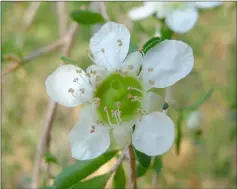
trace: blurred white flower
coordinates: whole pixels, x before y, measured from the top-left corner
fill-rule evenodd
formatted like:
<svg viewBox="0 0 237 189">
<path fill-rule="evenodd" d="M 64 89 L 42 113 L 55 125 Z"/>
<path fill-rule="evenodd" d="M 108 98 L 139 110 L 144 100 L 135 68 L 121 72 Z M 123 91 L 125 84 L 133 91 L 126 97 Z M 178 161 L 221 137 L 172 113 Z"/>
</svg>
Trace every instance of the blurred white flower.
<svg viewBox="0 0 237 189">
<path fill-rule="evenodd" d="M 160 19 L 165 19 L 165 21 L 168 27 L 172 30 L 177 33 L 183 33 L 187 32 L 193 28 L 198 18 L 198 12 L 197 8 L 212 8 L 220 5 L 224 2 L 218 1 L 214 2 L 144 2 L 144 6 L 136 8 L 131 9 L 128 14 L 129 14 L 129 17 L 133 20 L 140 20 L 150 16 L 155 13 L 157 18 Z"/>
<path fill-rule="evenodd" d="M 194 111 L 189 114 L 186 122 L 187 127 L 192 129 L 196 129 L 201 127 L 201 124 L 202 116 L 201 112 L 197 110 L 198 111 Z"/>
<path fill-rule="evenodd" d="M 153 156 L 162 154 L 169 150 L 173 143 L 174 139 L 174 125 L 171 119 L 162 112 L 158 112 L 159 106 L 162 102 L 157 94 L 147 91 L 152 88 L 162 88 L 171 86 L 189 74 L 193 67 L 194 63 L 193 53 L 191 47 L 181 41 L 171 40 L 166 40 L 158 44 L 148 51 L 144 56 L 138 51 L 128 54 L 130 39 L 130 34 L 128 30 L 124 25 L 112 22 L 106 22 L 101 28 L 90 40 L 90 47 L 93 57 L 89 56 L 95 65 L 89 66 L 85 73 L 81 68 L 69 64 L 58 67 L 46 80 L 46 89 L 49 96 L 58 103 L 70 107 L 74 107 L 83 103 L 78 122 L 68 135 L 71 147 L 72 155 L 75 159 L 83 160 L 95 158 L 103 153 L 109 148 L 112 135 L 121 148 L 125 148 L 132 142 L 136 149 L 148 155 Z M 136 124 L 134 133 L 132 127 Z"/>
</svg>

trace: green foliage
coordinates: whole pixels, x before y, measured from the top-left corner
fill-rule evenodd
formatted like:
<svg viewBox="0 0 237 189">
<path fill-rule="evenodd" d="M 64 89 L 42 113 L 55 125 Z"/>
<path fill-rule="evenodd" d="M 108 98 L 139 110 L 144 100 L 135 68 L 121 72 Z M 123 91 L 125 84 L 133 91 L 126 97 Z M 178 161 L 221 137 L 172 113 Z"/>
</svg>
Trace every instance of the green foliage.
<svg viewBox="0 0 237 189">
<path fill-rule="evenodd" d="M 129 46 L 129 50 L 128 54 L 129 54 L 138 50 L 138 46 L 136 44 L 132 43 L 131 42 Z"/>
<path fill-rule="evenodd" d="M 145 55 L 152 47 L 153 47 L 162 41 L 159 37 L 154 37 L 150 39 L 143 45 L 143 51 Z"/>
<path fill-rule="evenodd" d="M 151 157 L 139 151 L 134 148 L 133 147 L 136 158 L 139 162 L 144 168 L 148 168 L 151 162 Z"/>
<path fill-rule="evenodd" d="M 66 63 L 69 64 L 78 65 L 75 61 L 70 58 L 66 56 L 61 56 L 60 59 Z"/>
<path fill-rule="evenodd" d="M 179 114 L 176 124 L 177 130 L 176 141 L 175 145 L 176 143 L 176 154 L 179 155 L 180 151 L 181 142 L 182 138 L 182 128 L 181 128 L 183 120 L 184 120 L 184 111 L 180 111 Z"/>
<path fill-rule="evenodd" d="M 161 34 L 161 39 L 162 41 L 166 39 L 171 39 L 173 35 L 174 32 L 172 30 L 168 28 L 166 24 L 163 22 L 162 23 L 161 32 L 160 30 Z"/>
<path fill-rule="evenodd" d="M 116 189 L 124 189 L 126 185 L 126 178 L 124 169 L 122 164 L 121 164 L 116 171 L 116 172 L 113 179 L 113 188 Z"/>
<path fill-rule="evenodd" d="M 154 162 L 153 167 L 155 170 L 158 175 L 161 171 L 163 166 L 162 161 L 162 156 L 157 156 L 154 158 Z"/>
<path fill-rule="evenodd" d="M 73 185 L 85 178 L 95 171 L 100 167 L 111 159 L 117 154 L 118 150 L 113 150 L 115 151 L 110 151 L 105 153 L 97 158 L 92 160 L 78 161 L 73 165 L 70 166 L 66 168 L 57 176 L 56 177 L 54 181 L 54 186 L 57 188 L 61 188 L 66 189 L 64 188 L 69 188 Z"/>
<path fill-rule="evenodd" d="M 91 25 L 105 22 L 105 20 L 102 15 L 98 13 L 85 10 L 74 10 L 76 11 L 72 11 L 71 14 L 72 19 L 78 23 L 84 25 Z"/>
<path fill-rule="evenodd" d="M 148 169 L 143 167 L 139 162 L 136 168 L 136 177 L 138 178 L 144 176 Z"/>
<path fill-rule="evenodd" d="M 46 152 L 45 155 L 44 159 L 45 157 L 45 162 L 49 163 L 58 164 L 58 162 L 55 156 L 53 156 L 50 152 Z"/>
<path fill-rule="evenodd" d="M 100 175 L 84 181 L 83 182 L 79 182 L 74 185 L 69 189 L 100 189 L 104 188 L 107 182 L 111 175 L 111 173 L 107 173 L 107 174 Z"/>
</svg>

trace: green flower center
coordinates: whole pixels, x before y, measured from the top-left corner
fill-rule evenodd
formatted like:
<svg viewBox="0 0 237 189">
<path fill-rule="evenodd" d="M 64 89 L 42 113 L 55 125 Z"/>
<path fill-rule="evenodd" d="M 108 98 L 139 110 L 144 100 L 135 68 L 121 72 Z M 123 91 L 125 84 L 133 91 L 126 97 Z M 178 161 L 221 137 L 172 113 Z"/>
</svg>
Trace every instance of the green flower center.
<svg viewBox="0 0 237 189">
<path fill-rule="evenodd" d="M 122 121 L 128 121 L 135 118 L 138 114 L 138 112 L 141 106 L 141 101 L 143 97 L 142 87 L 139 81 L 135 78 L 131 76 L 123 76 L 118 73 L 113 73 L 107 77 L 97 88 L 94 94 L 94 98 L 96 101 L 98 106 L 97 107 L 98 112 L 103 122 L 110 124 L 110 123 L 115 124 Z"/>
</svg>

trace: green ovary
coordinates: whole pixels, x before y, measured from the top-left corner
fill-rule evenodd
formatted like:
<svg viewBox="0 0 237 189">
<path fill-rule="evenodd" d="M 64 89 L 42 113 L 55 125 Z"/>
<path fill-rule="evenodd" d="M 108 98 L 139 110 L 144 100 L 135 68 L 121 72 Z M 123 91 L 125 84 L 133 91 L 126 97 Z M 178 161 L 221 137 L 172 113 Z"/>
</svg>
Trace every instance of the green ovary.
<svg viewBox="0 0 237 189">
<path fill-rule="evenodd" d="M 143 98 L 143 94 L 142 93 L 138 91 L 133 89 L 129 90 L 128 91 L 129 87 L 135 88 L 141 91 L 142 91 L 142 87 L 140 83 L 136 78 L 129 76 L 123 76 L 118 73 L 113 73 L 106 78 L 97 88 L 94 94 L 94 98 L 98 98 L 100 99 L 100 103 L 97 109 L 99 114 L 101 118 L 105 123 L 109 123 L 108 121 L 108 117 L 105 111 L 105 107 L 106 107 L 108 112 L 111 123 L 116 124 L 117 122 L 115 116 L 112 116 L 112 110 L 117 111 L 118 109 L 118 104 L 119 102 L 120 118 L 124 121 L 128 121 L 135 118 L 138 114 L 137 111 L 141 106 L 140 100 L 132 101 L 133 98 L 139 99 Z"/>
</svg>

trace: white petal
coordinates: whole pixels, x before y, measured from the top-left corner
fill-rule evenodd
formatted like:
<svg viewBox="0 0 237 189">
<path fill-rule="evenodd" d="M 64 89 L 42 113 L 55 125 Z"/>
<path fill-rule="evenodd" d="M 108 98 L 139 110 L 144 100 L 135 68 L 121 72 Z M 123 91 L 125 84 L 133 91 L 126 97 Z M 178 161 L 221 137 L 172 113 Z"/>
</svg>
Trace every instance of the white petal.
<svg viewBox="0 0 237 189">
<path fill-rule="evenodd" d="M 194 7 L 190 8 L 184 9 L 177 9 L 171 12 L 166 18 L 166 23 L 170 29 L 171 29 L 175 32 L 180 33 L 184 33 L 190 30 L 194 27 L 195 24 L 198 19 L 198 13 L 196 8 Z"/>
<path fill-rule="evenodd" d="M 108 73 L 104 68 L 94 65 L 92 65 L 88 67 L 86 71 L 89 76 L 90 81 L 94 89 L 95 89 L 97 85 L 101 83 L 106 77 Z"/>
<path fill-rule="evenodd" d="M 117 127 L 113 129 L 113 134 L 115 139 L 117 143 L 121 148 L 125 148 L 126 147 L 130 144 L 131 144 L 131 140 L 132 134 L 133 129 L 131 128 L 127 128 Z"/>
<path fill-rule="evenodd" d="M 144 4 L 144 6 L 131 9 L 128 14 L 131 19 L 134 20 L 140 20 L 150 16 L 155 12 L 156 8 L 153 3 L 149 2 L 149 3 Z"/>
<path fill-rule="evenodd" d="M 123 24 L 119 24 L 114 22 L 106 22 L 108 23 L 104 24 L 98 32 L 94 34 L 90 41 L 90 48 L 94 57 L 95 63 L 104 68 L 108 70 L 113 70 L 119 67 L 120 63 L 122 63 L 126 56 L 129 50 L 130 34 L 128 30 Z"/>
<path fill-rule="evenodd" d="M 93 105 L 92 103 L 86 103 L 82 105 L 80 110 L 79 113 L 79 117 L 78 115 L 79 120 L 81 120 L 86 119 L 91 121 L 92 122 L 97 123 L 101 121 L 101 120 L 98 114 L 96 109 Z"/>
<path fill-rule="evenodd" d="M 214 8 L 215 7 L 223 4 L 223 2 L 219 1 L 212 1 L 208 2 L 196 2 L 196 7 L 206 9 L 210 8 Z"/>
<path fill-rule="evenodd" d="M 90 83 L 88 78 L 85 73 L 82 69 L 78 67 L 73 65 L 68 64 L 66 65 L 62 65 L 57 68 L 46 80 L 46 90 L 48 94 L 53 100 L 62 105 L 69 107 L 74 107 L 87 101 L 91 99 L 93 95 L 92 92 L 92 87 Z"/>
<path fill-rule="evenodd" d="M 145 55 L 143 63 L 142 76 L 147 88 L 153 88 L 151 87 L 160 88 L 164 88 L 172 85 L 189 74 L 193 67 L 194 63 L 194 59 L 193 55 L 192 48 L 185 43 L 181 41 L 171 40 L 165 40 L 148 51 L 149 52 Z"/>
<path fill-rule="evenodd" d="M 172 3 L 168 2 L 157 2 L 156 9 L 156 17 L 159 19 L 164 19 L 172 10 L 171 6 L 169 5 Z"/>
<path fill-rule="evenodd" d="M 121 68 L 119 69 L 121 69 L 125 72 L 131 75 L 132 75 L 136 76 L 138 73 L 143 60 L 142 54 L 138 51 L 135 52 L 131 53 L 130 53 L 122 64 Z"/>
<path fill-rule="evenodd" d="M 153 92 L 147 92 L 144 96 L 143 103 L 143 107 L 147 113 L 155 112 L 156 111 L 160 111 L 162 108 L 162 106 L 164 102 L 164 98 Z"/>
<path fill-rule="evenodd" d="M 110 144 L 110 139 L 109 130 L 108 126 L 97 124 L 92 121 L 93 120 L 84 119 L 80 119 L 78 123 L 71 130 L 68 135 L 71 148 L 72 156 L 73 157 L 79 160 L 86 160 L 95 158 L 99 156 L 103 153 L 109 148 Z M 93 126 L 94 128 L 94 133 L 93 130 Z"/>
<path fill-rule="evenodd" d="M 166 115 L 164 113 L 158 112 L 153 112 L 153 113 L 143 116 L 141 120 L 137 122 L 135 130 L 132 136 L 132 142 L 134 146 L 137 150 L 142 152 L 150 156 L 155 156 L 160 155 L 168 151 L 171 147 L 173 143 L 175 137 L 175 133 L 173 121 Z"/>
</svg>

